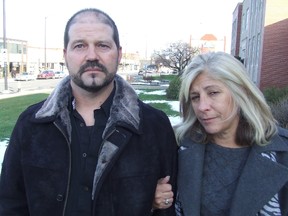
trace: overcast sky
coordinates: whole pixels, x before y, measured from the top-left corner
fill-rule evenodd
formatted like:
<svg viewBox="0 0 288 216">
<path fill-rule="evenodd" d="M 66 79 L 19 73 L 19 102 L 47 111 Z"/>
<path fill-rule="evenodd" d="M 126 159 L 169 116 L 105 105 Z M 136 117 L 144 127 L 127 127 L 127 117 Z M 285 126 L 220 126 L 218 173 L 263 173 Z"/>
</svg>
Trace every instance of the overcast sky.
<svg viewBox="0 0 288 216">
<path fill-rule="evenodd" d="M 230 44 L 232 22 L 232 14 L 239 0 L 138 0 L 40 0 L 5 0 L 6 4 L 6 37 L 15 39 L 28 40 L 29 44 L 44 47 L 44 41 L 45 17 L 47 17 L 46 22 L 46 28 L 47 32 L 46 39 L 47 47 L 63 48 L 63 37 L 65 25 L 70 16 L 81 9 L 89 7 L 96 7 L 108 13 L 116 23 L 118 27 L 120 35 L 120 41 L 124 50 L 128 52 L 133 52 L 137 51 L 142 54 L 147 50 L 151 52 L 155 49 L 159 49 L 172 42 L 180 40 L 188 42 L 191 34 L 193 38 L 200 37 L 207 33 L 213 34 L 219 39 L 226 36 Z M 3 0 L 1 1 L 0 34 L 3 38 Z"/>
</svg>

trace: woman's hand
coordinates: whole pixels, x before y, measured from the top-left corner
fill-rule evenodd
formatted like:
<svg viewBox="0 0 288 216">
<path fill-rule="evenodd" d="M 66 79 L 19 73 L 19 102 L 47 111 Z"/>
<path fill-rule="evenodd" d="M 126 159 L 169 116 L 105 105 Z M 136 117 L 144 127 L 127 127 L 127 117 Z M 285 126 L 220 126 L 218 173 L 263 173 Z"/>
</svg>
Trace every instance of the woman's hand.
<svg viewBox="0 0 288 216">
<path fill-rule="evenodd" d="M 174 200 L 173 198 L 174 194 L 172 190 L 172 188 L 171 184 L 168 183 L 170 179 L 170 176 L 167 176 L 164 178 L 159 179 L 157 185 L 155 193 L 155 196 L 153 204 L 153 209 L 164 209 L 169 208 L 172 204 Z"/>
</svg>

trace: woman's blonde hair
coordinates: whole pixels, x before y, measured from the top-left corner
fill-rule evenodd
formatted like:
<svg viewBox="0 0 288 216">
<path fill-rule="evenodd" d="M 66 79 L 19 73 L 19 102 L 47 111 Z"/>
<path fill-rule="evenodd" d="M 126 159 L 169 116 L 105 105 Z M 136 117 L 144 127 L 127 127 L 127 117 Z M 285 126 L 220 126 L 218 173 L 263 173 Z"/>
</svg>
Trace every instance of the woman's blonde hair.
<svg viewBox="0 0 288 216">
<path fill-rule="evenodd" d="M 237 144 L 242 145 L 251 145 L 254 143 L 261 145 L 267 144 L 269 140 L 277 131 L 276 122 L 267 103 L 262 93 L 249 77 L 243 64 L 232 55 L 222 52 L 209 52 L 211 53 L 202 54 L 195 57 L 192 60 L 189 64 L 181 77 L 181 86 L 179 94 L 180 108 L 180 114 L 183 121 L 175 126 L 175 132 L 178 143 L 185 137 L 189 136 L 196 141 L 203 143 L 209 141 L 209 137 L 202 126 L 197 119 L 193 110 L 189 93 L 191 84 L 199 74 L 205 72 L 210 76 L 223 83 L 230 91 L 234 102 L 239 109 L 240 121 L 237 129 L 236 140 Z"/>
</svg>

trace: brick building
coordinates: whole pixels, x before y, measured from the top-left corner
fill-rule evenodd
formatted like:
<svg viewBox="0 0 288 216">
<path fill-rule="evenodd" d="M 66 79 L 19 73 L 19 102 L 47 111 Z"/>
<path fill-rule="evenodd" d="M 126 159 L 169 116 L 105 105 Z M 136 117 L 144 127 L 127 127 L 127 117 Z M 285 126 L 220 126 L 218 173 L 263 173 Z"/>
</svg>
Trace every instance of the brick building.
<svg viewBox="0 0 288 216">
<path fill-rule="evenodd" d="M 238 3 L 238 4 L 235 9 L 233 13 L 232 33 L 231 44 L 231 54 L 235 56 L 239 56 L 240 41 L 241 31 L 241 26 L 242 8 L 242 3 Z"/>
<path fill-rule="evenodd" d="M 262 59 L 260 79 L 260 88 L 264 89 L 268 87 L 277 87 L 281 88 L 284 87 L 288 87 L 288 18 L 274 23 L 273 23 L 264 27 L 264 37 Z M 288 10 L 287 12 L 287 18 L 288 16 Z"/>
<path fill-rule="evenodd" d="M 233 15 L 231 54 L 237 55 L 237 42 L 239 45 L 239 57 L 244 60 L 245 65 L 253 82 L 257 84 L 262 90 L 269 87 L 288 87 L 288 4 L 288 0 L 245 0 L 236 6 Z M 236 36 L 240 28 L 241 29 L 240 38 Z M 242 13 L 239 13 L 241 6 L 242 8 Z M 241 21 L 239 24 L 239 18 Z"/>
</svg>

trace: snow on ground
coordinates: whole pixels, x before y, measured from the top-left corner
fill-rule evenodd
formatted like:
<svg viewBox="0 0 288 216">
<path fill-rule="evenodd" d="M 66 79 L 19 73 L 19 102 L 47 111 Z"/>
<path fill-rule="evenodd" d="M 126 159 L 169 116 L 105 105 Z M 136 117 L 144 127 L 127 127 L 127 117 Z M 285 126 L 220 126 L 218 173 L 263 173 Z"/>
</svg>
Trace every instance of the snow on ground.
<svg viewBox="0 0 288 216">
<path fill-rule="evenodd" d="M 154 95 L 166 95 L 166 94 L 165 90 L 158 90 L 146 92 L 147 91 L 143 90 L 136 89 L 135 92 L 139 95 L 141 93 L 143 93 L 149 95 L 153 94 Z"/>
<path fill-rule="evenodd" d="M 179 102 L 177 101 L 172 101 L 158 100 L 154 100 L 150 101 L 146 100 L 143 102 L 148 103 L 165 103 L 169 104 L 172 110 L 179 111 Z M 179 123 L 180 119 L 180 117 L 178 116 L 168 116 L 172 125 L 174 125 L 178 123 Z"/>
<path fill-rule="evenodd" d="M 0 174 L 1 172 L 2 167 L 2 163 L 4 156 L 4 155 L 8 142 L 8 140 L 2 140 L 4 141 L 0 141 Z"/>
<path fill-rule="evenodd" d="M 171 109 L 175 111 L 179 111 L 179 101 L 173 101 L 157 100 L 150 101 L 148 100 L 143 101 L 146 103 L 168 103 L 171 107 Z M 166 94 L 165 90 L 157 90 L 145 93 L 145 91 L 141 90 L 136 90 L 137 95 L 138 94 L 143 93 L 147 94 L 164 95 Z M 168 116 L 172 125 L 174 125 L 180 122 L 180 117 L 178 116 Z"/>
<path fill-rule="evenodd" d="M 1 174 L 2 164 L 2 163 L 5 151 L 9 141 L 9 139 L 4 140 L 0 141 L 0 172 Z M 146 103 L 151 103 L 149 102 L 158 103 L 167 103 L 172 107 L 170 108 L 176 111 L 179 111 L 179 102 L 177 101 L 169 101 L 161 100 L 157 101 L 153 100 L 155 101 L 143 101 Z M 180 117 L 178 116 L 168 116 L 172 125 L 179 123 L 180 119 Z M 146 94 L 151 94 L 166 95 L 165 90 L 156 90 L 154 91 L 144 93 Z M 143 93 L 146 91 L 136 90 L 137 95 L 138 94 Z"/>
</svg>

